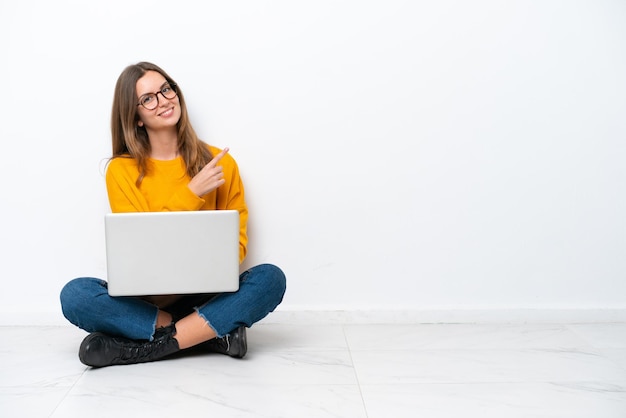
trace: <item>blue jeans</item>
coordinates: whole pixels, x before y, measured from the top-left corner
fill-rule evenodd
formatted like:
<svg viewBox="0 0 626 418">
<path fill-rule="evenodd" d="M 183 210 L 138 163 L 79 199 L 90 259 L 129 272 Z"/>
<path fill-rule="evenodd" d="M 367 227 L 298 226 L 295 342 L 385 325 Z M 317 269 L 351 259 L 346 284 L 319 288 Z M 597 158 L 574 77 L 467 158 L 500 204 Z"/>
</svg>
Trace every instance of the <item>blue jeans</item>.
<svg viewBox="0 0 626 418">
<path fill-rule="evenodd" d="M 275 309 L 282 300 L 286 287 L 285 275 L 278 267 L 268 264 L 262 264 L 246 271 L 240 275 L 240 289 L 233 293 L 185 295 L 175 303 L 163 309 L 171 314 L 175 321 L 195 311 L 213 328 L 219 338 L 240 326 L 250 327 Z M 75 279 L 66 284 L 62 290 L 60 296 L 63 314 L 71 323 L 88 332 L 101 332 L 116 336 L 139 340 L 151 340 L 155 331 L 158 307 L 138 297 L 109 297 L 106 281 L 95 278 L 84 277 Z"/>
</svg>

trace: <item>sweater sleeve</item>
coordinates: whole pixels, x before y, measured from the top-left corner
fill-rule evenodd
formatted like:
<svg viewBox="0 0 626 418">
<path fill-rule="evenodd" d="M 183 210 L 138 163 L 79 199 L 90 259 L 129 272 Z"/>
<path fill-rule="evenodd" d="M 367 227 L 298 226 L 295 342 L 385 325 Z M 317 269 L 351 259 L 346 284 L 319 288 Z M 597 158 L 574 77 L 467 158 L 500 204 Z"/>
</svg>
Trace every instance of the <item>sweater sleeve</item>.
<svg viewBox="0 0 626 418">
<path fill-rule="evenodd" d="M 156 209 L 159 211 L 178 211 L 201 210 L 206 201 L 203 198 L 199 197 L 192 192 L 187 185 L 178 188 L 163 207 Z"/>
<path fill-rule="evenodd" d="M 228 153 L 220 162 L 224 170 L 225 183 L 217 189 L 216 204 L 216 209 L 229 210 L 236 210 L 239 212 L 240 232 L 239 242 L 240 246 L 240 262 L 243 262 L 247 253 L 247 247 L 248 239 L 247 232 L 248 210 L 245 200 L 244 186 L 240 176 L 239 170 L 236 162 Z M 214 155 L 220 151 L 213 148 Z"/>
<path fill-rule="evenodd" d="M 128 165 L 123 163 L 120 156 L 116 159 L 111 160 L 107 168 L 106 175 L 106 184 L 109 202 L 112 212 L 116 213 L 123 212 L 144 212 L 149 211 L 149 205 L 142 193 L 135 184 L 136 176 L 133 179 L 132 172 L 134 170 L 129 170 Z"/>
</svg>

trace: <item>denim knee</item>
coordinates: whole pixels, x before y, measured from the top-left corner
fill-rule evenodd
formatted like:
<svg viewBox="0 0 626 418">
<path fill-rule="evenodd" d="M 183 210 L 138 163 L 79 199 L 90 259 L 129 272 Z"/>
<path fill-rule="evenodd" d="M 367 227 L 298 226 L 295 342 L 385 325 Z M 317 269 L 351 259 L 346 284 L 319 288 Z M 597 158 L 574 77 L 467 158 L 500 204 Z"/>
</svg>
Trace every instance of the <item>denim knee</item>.
<svg viewBox="0 0 626 418">
<path fill-rule="evenodd" d="M 264 286 L 266 293 L 274 296 L 274 306 L 278 306 L 282 301 L 286 288 L 286 277 L 283 271 L 277 266 L 270 264 L 263 264 L 256 267 L 257 271 L 260 273 L 259 276 L 265 278 Z"/>
<path fill-rule="evenodd" d="M 93 298 L 99 294 L 107 293 L 106 282 L 96 278 L 83 277 L 74 279 L 67 283 L 62 289 L 60 293 L 60 299 L 63 315 L 73 324 L 79 326 L 81 316 L 84 312 L 89 310 L 91 306 Z"/>
</svg>

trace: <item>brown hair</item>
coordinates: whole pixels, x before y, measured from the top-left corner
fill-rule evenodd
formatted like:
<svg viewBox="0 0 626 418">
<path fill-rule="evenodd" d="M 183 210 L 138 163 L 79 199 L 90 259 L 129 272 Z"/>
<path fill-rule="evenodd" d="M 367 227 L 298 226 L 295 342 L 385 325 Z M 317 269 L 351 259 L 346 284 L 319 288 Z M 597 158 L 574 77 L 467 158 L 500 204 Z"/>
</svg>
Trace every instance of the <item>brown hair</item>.
<svg viewBox="0 0 626 418">
<path fill-rule="evenodd" d="M 111 120 L 112 144 L 112 158 L 121 157 L 134 158 L 138 164 L 139 176 L 136 182 L 138 187 L 149 171 L 148 160 L 151 150 L 146 128 L 138 126 L 139 118 L 137 108 L 136 83 L 148 71 L 154 71 L 159 73 L 171 84 L 176 84 L 174 80 L 156 65 L 148 62 L 141 62 L 126 67 L 120 75 L 115 86 Z M 178 151 L 185 163 L 188 175 L 193 178 L 212 158 L 208 146 L 198 138 L 190 123 L 184 97 L 180 88 L 176 87 L 176 91 L 180 102 L 181 116 L 177 124 L 178 140 Z"/>
</svg>

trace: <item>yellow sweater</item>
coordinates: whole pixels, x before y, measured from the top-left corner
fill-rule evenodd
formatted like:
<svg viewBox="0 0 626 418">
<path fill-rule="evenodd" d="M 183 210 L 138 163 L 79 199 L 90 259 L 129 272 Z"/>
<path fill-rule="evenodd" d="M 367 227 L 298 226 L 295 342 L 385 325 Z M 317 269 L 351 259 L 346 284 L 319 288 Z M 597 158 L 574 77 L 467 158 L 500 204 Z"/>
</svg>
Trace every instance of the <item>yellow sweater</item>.
<svg viewBox="0 0 626 418">
<path fill-rule="evenodd" d="M 238 210 L 240 215 L 240 262 L 244 260 L 247 250 L 247 226 L 248 212 L 244 196 L 244 190 L 236 161 L 227 153 L 220 161 L 219 165 L 223 167 L 225 183 L 217 189 L 206 195 L 199 197 L 192 192 L 187 186 L 191 179 L 186 173 L 186 169 L 182 156 L 170 161 L 149 160 L 149 171 L 138 188 L 135 184 L 139 174 L 135 160 L 131 158 L 119 157 L 115 158 L 109 163 L 106 174 L 106 182 L 109 201 L 112 212 L 148 212 L 171 211 L 204 210 Z M 210 145 L 211 155 L 217 155 L 221 150 Z"/>
</svg>

